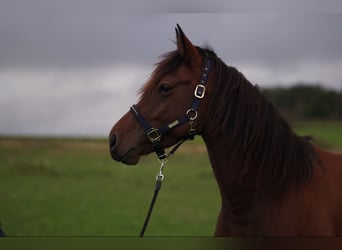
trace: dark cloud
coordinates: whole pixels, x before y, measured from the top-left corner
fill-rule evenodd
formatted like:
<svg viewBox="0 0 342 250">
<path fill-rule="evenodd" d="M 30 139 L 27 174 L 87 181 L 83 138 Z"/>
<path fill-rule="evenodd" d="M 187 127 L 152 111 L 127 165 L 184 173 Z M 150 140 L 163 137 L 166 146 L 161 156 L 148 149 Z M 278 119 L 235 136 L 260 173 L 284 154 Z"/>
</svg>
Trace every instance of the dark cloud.
<svg viewBox="0 0 342 250">
<path fill-rule="evenodd" d="M 302 60 L 337 60 L 342 58 L 342 51 L 339 45 L 342 35 L 342 30 L 338 28 L 339 24 L 342 20 L 342 15 L 322 14 L 310 14 L 306 15 L 290 14 L 283 15 L 271 14 L 254 15 L 246 14 L 241 15 L 223 16 L 224 21 L 220 24 L 221 31 L 215 33 L 213 41 L 219 43 L 214 46 L 221 50 L 224 55 L 237 60 L 250 61 L 264 63 L 270 65 L 276 65 L 284 63 L 295 63 Z M 224 47 L 228 48 L 225 51 Z"/>
<path fill-rule="evenodd" d="M 298 60 L 303 57 L 323 58 L 335 60 L 341 57 L 339 42 L 342 37 L 342 30 L 340 26 L 342 19 L 342 14 L 325 14 L 301 12 L 295 11 L 293 5 L 280 2 L 264 1 L 269 9 L 280 9 L 286 12 L 208 13 L 164 13 L 128 12 L 129 1 L 99 1 L 68 1 L 64 0 L 56 1 L 19 1 L 14 0 L 3 3 L 0 12 L 0 32 L 2 37 L 0 47 L 0 67 L 94 67 L 101 65 L 120 63 L 150 63 L 158 55 L 174 47 L 169 40 L 174 38 L 173 28 L 177 22 L 181 24 L 191 39 L 200 44 L 206 41 L 219 52 L 222 57 L 240 60 L 252 60 L 273 65 L 276 62 Z M 210 10 L 215 11 L 229 9 L 235 11 L 247 9 L 258 10 L 257 6 L 250 1 L 229 1 L 223 4 L 216 1 L 169 1 L 162 4 L 157 1 L 135 1 L 135 8 L 144 7 L 167 12 L 177 11 L 182 12 Z M 308 8 L 314 10 L 322 6 L 321 1 L 312 1 Z M 300 9 L 305 9 L 300 1 L 295 5 Z M 125 14 L 120 13 L 120 9 L 126 10 Z M 323 6 L 335 6 L 329 4 Z"/>
</svg>

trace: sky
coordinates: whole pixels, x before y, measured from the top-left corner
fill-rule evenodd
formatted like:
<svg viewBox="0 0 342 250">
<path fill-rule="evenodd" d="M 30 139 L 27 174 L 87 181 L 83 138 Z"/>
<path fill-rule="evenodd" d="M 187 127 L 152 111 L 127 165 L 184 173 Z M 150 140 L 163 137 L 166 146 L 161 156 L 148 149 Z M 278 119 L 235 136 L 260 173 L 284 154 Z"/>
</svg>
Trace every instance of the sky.
<svg viewBox="0 0 342 250">
<path fill-rule="evenodd" d="M 0 0 L 0 135 L 106 136 L 115 122 L 137 101 L 139 88 L 146 82 L 160 55 L 175 49 L 175 27 L 177 22 L 192 42 L 197 45 L 209 45 L 226 64 L 236 67 L 253 83 L 262 87 L 275 86 L 288 86 L 297 82 L 319 83 L 328 88 L 342 90 L 342 2 L 338 0 L 290 0 L 286 1 L 266 0 L 259 1 L 247 0 L 231 1 L 177 0 L 169 1 L 147 0 L 136 1 L 82 0 Z"/>
</svg>

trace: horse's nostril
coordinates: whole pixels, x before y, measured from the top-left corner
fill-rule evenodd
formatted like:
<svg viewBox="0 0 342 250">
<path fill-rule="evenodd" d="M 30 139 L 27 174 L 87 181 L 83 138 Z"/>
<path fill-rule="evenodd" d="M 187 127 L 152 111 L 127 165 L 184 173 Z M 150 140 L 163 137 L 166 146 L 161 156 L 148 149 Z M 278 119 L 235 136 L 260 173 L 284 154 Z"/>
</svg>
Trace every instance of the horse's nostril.
<svg viewBox="0 0 342 250">
<path fill-rule="evenodd" d="M 118 137 L 114 132 L 110 137 L 110 149 L 112 150 L 117 146 L 118 142 Z"/>
</svg>

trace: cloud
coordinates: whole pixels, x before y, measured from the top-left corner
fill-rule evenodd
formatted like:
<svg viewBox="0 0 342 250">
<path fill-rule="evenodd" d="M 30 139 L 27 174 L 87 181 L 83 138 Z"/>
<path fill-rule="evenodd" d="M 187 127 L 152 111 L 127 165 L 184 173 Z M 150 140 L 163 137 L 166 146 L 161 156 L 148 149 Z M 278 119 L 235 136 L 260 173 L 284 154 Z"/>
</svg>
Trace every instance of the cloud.
<svg viewBox="0 0 342 250">
<path fill-rule="evenodd" d="M 0 134 L 97 134 L 106 135 L 113 124 L 137 99 L 136 92 L 147 78 L 160 55 L 176 48 L 171 40 L 175 39 L 174 27 L 178 22 L 190 39 L 197 45 L 209 44 L 227 64 L 235 66 L 244 73 L 250 81 L 265 86 L 274 83 L 288 84 L 297 80 L 321 82 L 337 88 L 341 88 L 341 70 L 342 54 L 340 42 L 342 38 L 342 18 L 340 1 L 297 0 L 283 1 L 264 0 L 260 2 L 242 0 L 228 1 L 180 1 L 133 0 L 119 1 L 61 0 L 57 1 L 41 0 L 5 0 L 1 2 L 0 15 L 0 32 L 1 36 L 0 51 L 0 114 L 2 118 L 0 126 Z"/>
<path fill-rule="evenodd" d="M 339 25 L 342 21 L 342 14 L 298 14 L 294 13 L 286 14 L 243 13 L 231 14 L 224 13 L 218 14 L 203 13 L 185 14 L 174 14 L 106 15 L 99 12 L 73 12 L 69 10 L 61 13 L 39 13 L 34 16 L 26 14 L 4 18 L 1 23 L 0 30 L 3 39 L 0 45 L 0 68 L 22 67 L 27 68 L 82 68 L 103 66 L 122 63 L 147 64 L 153 63 L 158 55 L 175 48 L 170 40 L 175 38 L 173 29 L 176 23 L 180 23 L 187 34 L 194 43 L 201 45 L 206 42 L 216 50 L 220 56 L 229 60 L 239 60 L 260 62 L 272 65 L 295 62 L 305 58 L 311 58 L 315 60 L 339 60 L 342 56 L 339 42 L 342 38 L 342 30 Z"/>
<path fill-rule="evenodd" d="M 238 68 L 252 83 L 257 84 L 262 87 L 279 86 L 287 86 L 290 84 L 296 84 L 300 83 L 309 84 L 324 84 L 325 87 L 340 90 L 342 90 L 342 71 L 340 70 L 342 67 L 342 61 L 329 63 L 321 63 L 317 61 L 311 62 L 307 61 L 306 62 L 302 62 L 293 65 L 289 68 L 279 68 L 270 70 L 267 66 L 256 64 L 249 63 L 245 64 L 237 65 Z"/>
<path fill-rule="evenodd" d="M 0 129 L 0 133 L 13 134 L 51 134 L 106 135 L 113 124 L 137 99 L 136 94 L 140 86 L 148 77 L 144 74 L 149 70 L 131 65 L 96 69 L 85 71 L 46 71 L 42 72 L 36 71 L 8 71 L 0 73 L 0 79 L 2 90 L 0 94 L 0 112 L 2 119 Z"/>
</svg>

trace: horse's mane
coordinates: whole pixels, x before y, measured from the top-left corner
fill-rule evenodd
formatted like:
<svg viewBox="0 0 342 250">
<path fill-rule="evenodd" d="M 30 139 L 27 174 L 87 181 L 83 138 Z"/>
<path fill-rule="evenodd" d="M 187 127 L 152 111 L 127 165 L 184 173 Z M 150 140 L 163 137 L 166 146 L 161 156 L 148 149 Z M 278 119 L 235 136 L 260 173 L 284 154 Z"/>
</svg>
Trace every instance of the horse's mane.
<svg viewBox="0 0 342 250">
<path fill-rule="evenodd" d="M 220 147 L 229 147 L 231 157 L 241 163 L 231 167 L 238 178 L 242 179 L 244 175 L 252 173 L 256 175 L 258 187 L 263 191 L 277 195 L 285 193 L 293 183 L 299 186 L 310 180 L 315 166 L 321 164 L 310 142 L 310 138 L 297 136 L 271 103 L 260 91 L 258 87 L 253 85 L 236 69 L 225 64 L 211 49 L 196 47 L 200 54 L 211 57 L 213 61 L 215 77 L 214 84 L 214 90 L 208 110 L 210 127 L 214 129 L 210 133 L 221 138 Z M 164 55 L 152 74 L 151 78 L 141 90 L 142 95 L 152 90 L 155 83 L 168 73 L 176 69 L 184 61 L 177 51 L 173 51 Z"/>
<path fill-rule="evenodd" d="M 237 159 L 241 164 L 233 166 L 235 172 L 239 178 L 243 178 L 243 175 L 247 173 L 254 173 L 257 178 L 257 185 L 264 191 L 277 195 L 284 194 L 294 182 L 298 186 L 299 186 L 309 181 L 315 166 L 320 165 L 319 159 L 314 150 L 310 142 L 311 137 L 299 137 L 294 133 L 286 120 L 280 115 L 276 109 L 260 91 L 258 87 L 253 85 L 236 69 L 227 65 L 219 59 L 213 51 L 206 49 L 215 62 L 215 72 L 214 93 L 211 99 L 209 110 L 211 127 L 216 129 L 210 132 L 222 137 L 221 144 L 222 147 L 229 146 L 231 157 Z"/>
</svg>

